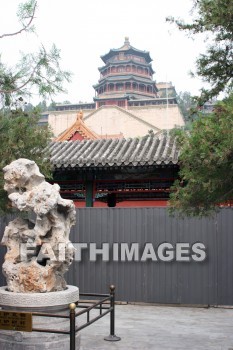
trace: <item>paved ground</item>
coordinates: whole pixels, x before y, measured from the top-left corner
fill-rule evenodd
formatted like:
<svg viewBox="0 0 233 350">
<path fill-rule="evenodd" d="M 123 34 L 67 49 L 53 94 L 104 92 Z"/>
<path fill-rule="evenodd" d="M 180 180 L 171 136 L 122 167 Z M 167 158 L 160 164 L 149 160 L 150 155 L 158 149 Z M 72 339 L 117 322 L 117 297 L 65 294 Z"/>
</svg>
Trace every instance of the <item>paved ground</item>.
<svg viewBox="0 0 233 350">
<path fill-rule="evenodd" d="M 207 309 L 203 308 L 147 306 L 133 305 L 116 305 L 116 335 L 120 336 L 122 340 L 118 342 L 108 342 L 102 339 L 109 334 L 109 317 L 108 315 L 81 331 L 81 350 L 151 350 L 176 350 L 190 349 L 193 350 L 206 350 L 211 349 L 220 350 L 233 350 L 233 309 L 211 308 Z M 96 309 L 92 315 L 96 315 Z"/>
</svg>

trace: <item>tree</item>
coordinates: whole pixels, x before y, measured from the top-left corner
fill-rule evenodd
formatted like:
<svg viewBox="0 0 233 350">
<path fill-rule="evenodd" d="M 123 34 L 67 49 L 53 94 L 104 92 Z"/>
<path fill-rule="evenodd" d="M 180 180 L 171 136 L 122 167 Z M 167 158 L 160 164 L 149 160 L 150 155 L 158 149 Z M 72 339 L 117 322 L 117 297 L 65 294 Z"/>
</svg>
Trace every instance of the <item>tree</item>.
<svg viewBox="0 0 233 350">
<path fill-rule="evenodd" d="M 43 100 L 43 101 L 38 103 L 36 107 L 37 107 L 37 108 L 40 112 L 44 112 L 48 110 L 48 108 L 45 100 Z"/>
<path fill-rule="evenodd" d="M 48 52 L 42 44 L 38 49 L 38 52 L 32 53 L 22 54 L 20 61 L 16 63 L 15 67 L 8 67 L 7 64 L 3 63 L 0 55 L 0 95 L 2 98 L 2 106 L 10 106 L 16 97 L 23 96 L 27 96 L 31 94 L 32 89 L 36 89 L 39 95 L 43 97 L 63 91 L 63 85 L 64 81 L 69 81 L 71 75 L 69 72 L 61 70 L 59 62 L 60 60 L 60 52 L 54 44 Z M 19 22 L 21 26 L 17 31 L 0 35 L 0 40 L 13 39 L 15 36 L 22 35 L 26 32 L 34 32 L 35 30 L 33 23 L 37 7 L 37 0 L 29 0 L 19 5 L 17 14 Z"/>
<path fill-rule="evenodd" d="M 190 34 L 206 33 L 208 45 L 206 53 L 200 55 L 196 62 L 196 74 L 202 77 L 204 81 L 210 84 L 211 88 L 207 90 L 203 88 L 199 101 L 201 104 L 214 97 L 219 95 L 220 92 L 225 91 L 229 93 L 232 90 L 233 84 L 233 4 L 232 0 L 194 0 L 193 14 L 194 18 L 192 23 L 186 23 L 181 20 L 176 20 L 173 18 L 167 18 L 167 20 L 176 24 L 180 30 L 186 31 Z"/>
<path fill-rule="evenodd" d="M 52 101 L 49 105 L 47 110 L 50 111 L 54 111 L 56 109 L 56 105 L 57 105 L 55 101 Z"/>
<path fill-rule="evenodd" d="M 38 94 L 44 97 L 55 94 L 56 92 L 63 91 L 63 82 L 69 80 L 71 74 L 61 70 L 59 63 L 60 58 L 59 51 L 54 45 L 48 53 L 42 44 L 37 53 L 31 53 L 23 54 L 21 60 L 13 67 L 9 67 L 0 60 L 0 95 L 1 99 L 0 118 L 0 141 L 1 145 L 0 152 L 0 213 L 4 212 L 7 208 L 7 197 L 3 187 L 4 182 L 3 177 L 3 167 L 12 161 L 19 158 L 28 158 L 35 161 L 44 175 L 48 177 L 50 174 L 50 164 L 46 149 L 52 135 L 48 127 L 42 127 L 38 125 L 39 114 L 39 110 L 31 105 L 26 108 L 25 101 L 25 96 L 29 96 L 33 88 L 37 88 Z M 37 3 L 35 0 L 29 0 L 19 5 L 18 16 L 21 25 L 20 29 L 14 32 L 0 35 L 0 40 L 11 39 L 26 32 L 34 32 L 33 21 L 36 13 Z M 45 108 L 46 103 L 42 102 L 40 106 Z"/>
<path fill-rule="evenodd" d="M 192 97 L 190 92 L 184 91 L 186 92 L 180 92 L 177 96 L 177 101 L 180 109 L 183 115 L 186 122 L 189 122 L 193 120 L 195 112 L 196 112 L 195 110 L 197 106 L 197 104 L 193 97 Z"/>
<path fill-rule="evenodd" d="M 212 85 L 209 90 L 202 89 L 201 95 L 197 100 L 200 106 L 209 99 L 224 91 L 227 97 L 221 102 L 215 104 L 213 113 L 204 116 L 197 112 L 199 117 L 195 120 L 189 133 L 181 130 L 176 131 L 181 149 L 180 164 L 181 169 L 179 173 L 180 179 L 176 181 L 173 187 L 170 202 L 172 211 L 176 211 L 189 215 L 207 215 L 217 208 L 221 204 L 233 199 L 233 94 L 232 90 L 233 84 L 233 2 L 229 0 L 194 0 L 194 10 L 195 16 L 192 24 L 186 24 L 181 20 L 168 19 L 176 23 L 181 30 L 185 30 L 192 34 L 207 33 L 208 37 L 208 43 L 207 52 L 199 57 L 196 62 L 198 76 Z"/>
<path fill-rule="evenodd" d="M 170 197 L 170 203 L 173 210 L 189 215 L 205 215 L 210 213 L 215 210 L 217 205 L 224 203 L 233 198 L 233 106 L 233 94 L 223 101 L 216 104 L 214 112 L 193 122 L 191 134 L 181 131 L 177 131 L 181 152 L 179 158 L 181 169 L 179 173 L 180 179 L 176 181 L 172 189 L 172 193 Z"/>
<path fill-rule="evenodd" d="M 26 112 L 28 112 L 33 111 L 34 107 L 31 103 L 25 103 L 23 110 Z"/>
<path fill-rule="evenodd" d="M 35 161 L 44 175 L 48 177 L 50 176 L 50 164 L 46 149 L 46 146 L 51 138 L 52 134 L 48 127 L 42 127 L 38 125 L 39 114 L 34 110 L 31 112 L 24 112 L 20 109 L 13 111 L 0 112 L 0 143 L 1 141 L 0 155 L 0 213 L 5 212 L 7 208 L 8 201 L 6 192 L 3 189 L 4 182 L 3 177 L 3 168 L 12 161 L 21 158 L 27 158 Z"/>
</svg>

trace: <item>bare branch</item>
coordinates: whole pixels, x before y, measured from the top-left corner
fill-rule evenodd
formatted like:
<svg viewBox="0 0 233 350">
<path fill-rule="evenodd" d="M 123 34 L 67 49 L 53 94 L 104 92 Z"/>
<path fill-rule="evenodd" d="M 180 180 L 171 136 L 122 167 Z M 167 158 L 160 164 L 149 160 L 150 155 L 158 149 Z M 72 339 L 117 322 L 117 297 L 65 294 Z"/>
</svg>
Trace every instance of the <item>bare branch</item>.
<svg viewBox="0 0 233 350">
<path fill-rule="evenodd" d="M 14 36 L 20 34 L 28 29 L 30 26 L 35 17 L 35 13 L 37 5 L 37 2 L 35 2 L 32 13 L 32 15 L 28 17 L 29 19 L 28 23 L 22 28 L 19 30 L 15 32 L 11 33 L 7 33 L 0 35 L 0 39 L 4 38 L 5 37 Z"/>
</svg>

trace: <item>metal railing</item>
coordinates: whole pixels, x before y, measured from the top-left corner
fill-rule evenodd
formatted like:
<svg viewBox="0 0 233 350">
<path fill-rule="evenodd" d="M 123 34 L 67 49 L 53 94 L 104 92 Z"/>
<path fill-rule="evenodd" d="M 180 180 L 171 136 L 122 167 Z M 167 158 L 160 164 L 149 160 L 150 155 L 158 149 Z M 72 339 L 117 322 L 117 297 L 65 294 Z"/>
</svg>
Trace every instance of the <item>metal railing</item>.
<svg viewBox="0 0 233 350">
<path fill-rule="evenodd" d="M 110 341 L 118 341 L 122 339 L 115 335 L 115 286 L 111 284 L 110 289 L 110 294 L 83 293 L 80 293 L 80 296 L 85 297 L 94 297 L 101 298 L 101 300 L 91 302 L 91 306 L 82 305 L 83 301 L 78 301 L 69 305 L 69 315 L 64 315 L 48 313 L 43 313 L 33 312 L 32 315 L 33 316 L 53 317 L 58 318 L 69 319 L 70 323 L 70 330 L 45 329 L 41 328 L 32 328 L 32 331 L 36 332 L 49 333 L 65 334 L 70 335 L 70 350 L 75 350 L 76 337 L 76 333 L 80 331 L 95 322 L 109 313 L 110 313 L 110 334 L 103 340 Z M 86 314 L 87 318 L 86 323 L 79 326 L 76 325 L 76 317 Z M 93 318 L 90 317 L 90 312 L 95 309 L 99 310 L 99 315 Z M 84 309 L 76 313 L 76 308 L 82 308 Z"/>
</svg>

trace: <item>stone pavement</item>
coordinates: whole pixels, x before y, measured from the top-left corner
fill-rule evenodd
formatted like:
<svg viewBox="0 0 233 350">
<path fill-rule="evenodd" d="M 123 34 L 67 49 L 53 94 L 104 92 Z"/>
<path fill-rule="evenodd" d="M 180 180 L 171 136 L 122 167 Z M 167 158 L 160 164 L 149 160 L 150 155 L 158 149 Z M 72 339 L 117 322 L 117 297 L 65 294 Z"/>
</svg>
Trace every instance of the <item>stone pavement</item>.
<svg viewBox="0 0 233 350">
<path fill-rule="evenodd" d="M 122 340 L 118 342 L 108 342 L 102 339 L 109 334 L 109 317 L 108 315 L 81 331 L 81 350 L 165 350 L 181 350 L 185 349 L 198 350 L 206 350 L 210 349 L 221 350 L 233 350 L 233 309 L 215 308 L 201 308 L 181 307 L 141 305 L 116 305 L 116 335 L 120 336 Z M 90 317 L 97 315 L 96 309 Z"/>
</svg>

